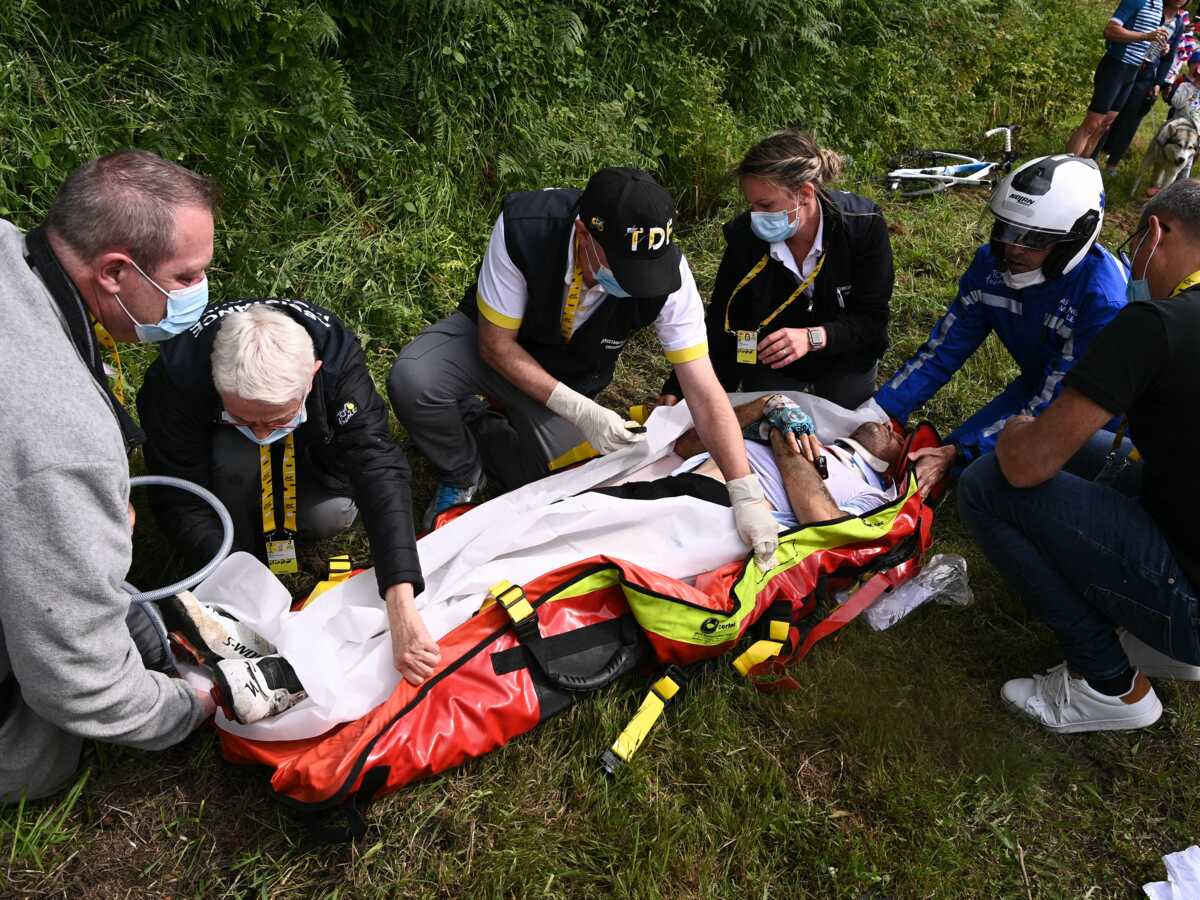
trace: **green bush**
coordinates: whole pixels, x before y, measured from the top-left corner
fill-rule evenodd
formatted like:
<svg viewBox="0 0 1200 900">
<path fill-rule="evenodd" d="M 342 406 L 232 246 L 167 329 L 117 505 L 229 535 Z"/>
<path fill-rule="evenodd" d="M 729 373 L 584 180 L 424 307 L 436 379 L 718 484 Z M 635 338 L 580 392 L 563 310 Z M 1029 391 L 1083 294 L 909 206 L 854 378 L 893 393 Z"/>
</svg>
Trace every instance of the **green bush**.
<svg viewBox="0 0 1200 900">
<path fill-rule="evenodd" d="M 216 297 L 296 293 L 340 311 L 384 358 L 425 323 L 451 307 L 470 277 L 502 195 L 509 190 L 581 182 L 597 167 L 618 162 L 655 170 L 676 195 L 684 227 L 725 210 L 732 193 L 727 171 L 756 135 L 797 120 L 852 157 L 851 177 L 867 175 L 897 146 L 970 140 L 998 120 L 1022 120 L 1031 132 L 1062 117 L 1072 99 L 1055 88 L 1085 78 L 1099 43 L 1090 37 L 1104 19 L 1099 7 L 1042 0 L 815 0 L 610 0 L 382 0 L 128 0 L 115 6 L 60 0 L 10 0 L 0 13 L 0 214 L 27 228 L 39 219 L 68 170 L 89 157 L 123 146 L 143 146 L 216 177 L 227 191 L 214 274 Z"/>
</svg>

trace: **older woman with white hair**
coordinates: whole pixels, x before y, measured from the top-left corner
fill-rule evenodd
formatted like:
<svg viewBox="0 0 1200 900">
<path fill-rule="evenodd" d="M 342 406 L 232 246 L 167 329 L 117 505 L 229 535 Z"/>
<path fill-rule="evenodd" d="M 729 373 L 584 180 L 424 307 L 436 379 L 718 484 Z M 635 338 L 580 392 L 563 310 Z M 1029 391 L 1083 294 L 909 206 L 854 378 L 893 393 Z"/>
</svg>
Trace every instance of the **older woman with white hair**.
<svg viewBox="0 0 1200 900">
<path fill-rule="evenodd" d="M 328 537 L 349 527 L 361 510 L 381 595 L 387 604 L 396 668 L 415 684 L 429 676 L 440 655 L 416 611 L 412 598 L 423 586 L 413 527 L 407 460 L 390 435 L 387 408 L 377 393 L 355 334 L 327 310 L 297 299 L 232 301 L 208 308 L 197 326 L 164 345 L 160 358 L 148 369 L 137 405 L 148 438 L 144 454 L 150 472 L 184 478 L 210 488 L 228 507 L 235 526 L 234 549 L 253 553 L 280 573 L 297 571 L 296 540 Z M 184 598 L 165 604 L 167 623 L 205 664 L 242 655 L 253 661 L 266 650 L 233 622 Z M 156 519 L 174 546 L 197 564 L 210 558 L 221 542 L 221 529 L 212 509 L 181 492 L 163 492 L 153 500 Z"/>
</svg>

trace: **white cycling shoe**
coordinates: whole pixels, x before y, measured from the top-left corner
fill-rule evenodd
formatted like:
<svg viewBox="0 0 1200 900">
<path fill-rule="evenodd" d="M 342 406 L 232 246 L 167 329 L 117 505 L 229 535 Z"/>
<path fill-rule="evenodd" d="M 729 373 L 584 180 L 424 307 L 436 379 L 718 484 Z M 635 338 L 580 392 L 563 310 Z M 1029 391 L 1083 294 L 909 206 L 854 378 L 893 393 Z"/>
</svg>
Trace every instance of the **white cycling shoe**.
<svg viewBox="0 0 1200 900">
<path fill-rule="evenodd" d="M 271 655 L 255 659 L 225 659 L 217 663 L 213 669 L 214 680 L 221 696 L 221 705 L 227 716 L 243 724 L 250 724 L 287 710 L 305 698 L 307 694 L 291 666 L 281 655 Z"/>
<path fill-rule="evenodd" d="M 1109 696 L 1096 691 L 1083 678 L 1072 676 L 1065 662 L 1041 675 L 1010 680 L 1002 687 L 1001 696 L 1006 703 L 1051 731 L 1062 734 L 1083 732 L 1132 730 L 1149 726 L 1158 720 L 1162 713 L 1162 705 L 1145 675 L 1136 670 L 1131 690 L 1120 696 Z"/>
</svg>

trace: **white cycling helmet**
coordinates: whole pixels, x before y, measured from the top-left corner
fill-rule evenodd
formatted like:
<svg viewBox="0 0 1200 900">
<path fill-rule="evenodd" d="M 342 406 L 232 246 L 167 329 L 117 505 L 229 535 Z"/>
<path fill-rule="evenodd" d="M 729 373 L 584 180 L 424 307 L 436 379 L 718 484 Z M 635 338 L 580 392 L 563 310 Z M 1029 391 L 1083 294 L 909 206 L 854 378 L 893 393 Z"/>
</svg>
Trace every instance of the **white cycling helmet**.
<svg viewBox="0 0 1200 900">
<path fill-rule="evenodd" d="M 988 205 L 995 219 L 990 238 L 997 263 L 1003 272 L 1006 266 L 1003 250 L 998 244 L 1015 244 L 1037 250 L 1051 249 L 1041 269 L 1046 280 L 1054 279 L 1073 270 L 1084 258 L 1101 232 L 1105 199 L 1103 181 L 1098 167 L 1093 160 L 1066 154 L 1058 154 L 1032 160 L 1020 166 L 1000 181 Z"/>
</svg>

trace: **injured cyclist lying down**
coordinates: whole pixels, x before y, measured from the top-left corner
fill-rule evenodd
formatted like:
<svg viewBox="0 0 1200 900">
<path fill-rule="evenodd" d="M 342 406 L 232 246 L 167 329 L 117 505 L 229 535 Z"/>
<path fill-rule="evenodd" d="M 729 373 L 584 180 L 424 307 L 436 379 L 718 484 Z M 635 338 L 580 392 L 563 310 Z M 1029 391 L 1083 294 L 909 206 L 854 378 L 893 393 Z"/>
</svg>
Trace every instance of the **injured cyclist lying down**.
<svg viewBox="0 0 1200 900">
<path fill-rule="evenodd" d="M 439 640 L 478 611 L 491 586 L 503 580 L 525 585 L 545 573 L 596 557 L 616 559 L 692 584 L 697 576 L 746 558 L 751 549 L 740 540 L 726 497 L 705 499 L 704 486 L 720 486 L 707 473 L 698 442 L 687 434 L 693 425 L 686 404 L 656 409 L 647 421 L 645 439 L 625 449 L 531 483 L 474 508 L 422 538 L 417 545 L 426 587 L 415 603 L 433 639 Z M 224 710 L 217 714 L 217 727 L 247 738 L 272 741 L 310 738 L 367 713 L 391 696 L 399 677 L 391 663 L 385 610 L 371 577 L 353 577 L 294 613 L 288 591 L 255 558 L 235 553 L 195 591 L 198 615 L 218 625 L 218 666 L 224 679 Z M 781 529 L 795 521 L 822 522 L 877 509 L 897 494 L 880 470 L 899 456 L 899 442 L 868 416 L 807 394 L 788 393 L 793 404 L 746 394 L 730 396 L 742 425 L 752 432 L 751 461 L 766 483 Z M 251 647 L 246 628 L 266 642 L 264 660 L 235 655 L 219 632 L 233 628 L 230 641 Z M 824 456 L 829 478 L 822 480 L 813 461 Z M 672 489 L 672 472 L 676 483 L 691 482 L 692 492 Z M 640 491 L 655 497 L 652 505 L 633 498 Z M 772 429 L 780 432 L 771 448 Z"/>
<path fill-rule="evenodd" d="M 897 498 L 896 488 L 887 473 L 899 459 L 903 444 L 897 433 L 874 420 L 857 426 L 849 435 L 822 446 L 814 433 L 813 420 L 788 396 L 773 393 L 737 406 L 735 412 L 744 435 L 748 460 L 780 525 L 786 527 L 831 520 L 848 514 L 861 515 Z M 629 481 L 619 486 L 595 489 L 600 493 L 634 500 L 654 500 L 668 496 L 685 495 L 728 506 L 727 492 L 713 489 L 712 481 L 723 482 L 722 475 L 692 428 L 676 441 L 673 452 L 686 460 L 666 478 L 649 481 Z"/>
<path fill-rule="evenodd" d="M 784 394 L 762 396 L 734 408 L 746 439 L 747 455 L 778 521 L 784 528 L 864 514 L 896 499 L 897 490 L 886 473 L 900 457 L 902 441 L 890 428 L 872 421 L 859 425 L 849 434 L 822 445 L 815 434 L 812 418 Z M 297 673 L 276 648 L 245 625 L 214 607 L 202 605 L 188 594 L 174 601 L 180 615 L 174 622 L 189 645 L 201 648 L 199 655 L 212 669 L 226 717 L 246 726 L 290 708 L 307 696 Z M 673 458 L 682 457 L 685 461 L 665 477 L 627 481 L 618 485 L 593 488 L 590 492 L 625 500 L 660 502 L 669 498 L 688 497 L 725 507 L 730 506 L 720 471 L 702 445 L 694 428 L 675 441 Z"/>
</svg>

